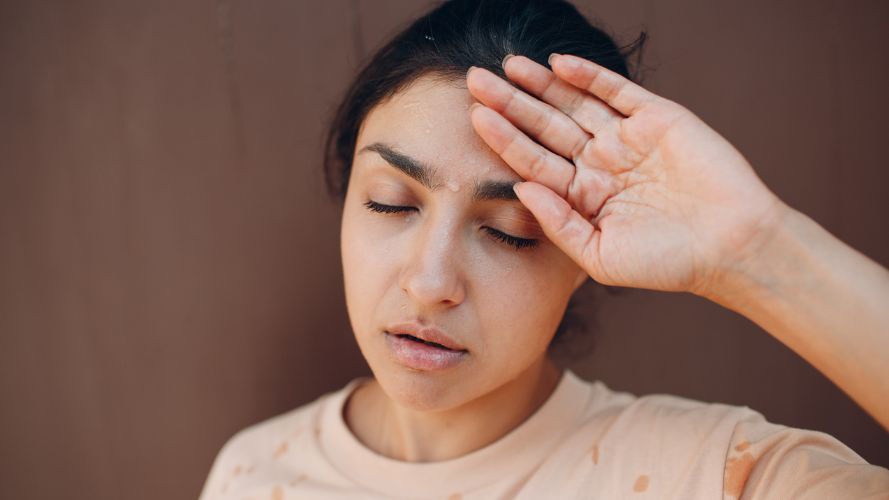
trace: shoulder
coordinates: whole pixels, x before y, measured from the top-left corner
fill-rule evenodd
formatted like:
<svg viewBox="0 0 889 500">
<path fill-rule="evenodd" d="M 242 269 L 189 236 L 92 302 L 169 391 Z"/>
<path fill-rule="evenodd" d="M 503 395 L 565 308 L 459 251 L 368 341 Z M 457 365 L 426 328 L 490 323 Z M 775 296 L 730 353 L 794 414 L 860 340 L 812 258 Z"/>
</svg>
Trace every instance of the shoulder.
<svg viewBox="0 0 889 500">
<path fill-rule="evenodd" d="M 768 421 L 762 414 L 746 406 L 707 402 L 666 394 L 652 394 L 639 397 L 628 393 L 612 391 L 599 381 L 589 382 L 593 396 L 581 430 L 590 447 L 586 468 L 593 474 L 602 473 L 615 479 L 615 493 L 648 489 L 653 493 L 681 492 L 685 497 L 757 498 L 761 496 L 779 498 L 855 498 L 878 493 L 889 494 L 889 470 L 870 464 L 834 437 L 822 432 L 790 427 Z"/>
<path fill-rule="evenodd" d="M 869 463 L 849 447 L 831 435 L 820 431 L 791 427 L 767 421 L 760 413 L 752 412 L 736 422 L 726 451 L 724 492 L 728 498 L 889 498 L 889 470 Z"/>
<path fill-rule="evenodd" d="M 202 490 L 200 499 L 218 498 L 220 493 L 231 492 L 230 484 L 247 482 L 251 476 L 260 475 L 266 471 L 261 470 L 271 463 L 279 463 L 293 458 L 293 448 L 311 449 L 317 439 L 325 402 L 351 387 L 355 380 L 341 389 L 323 394 L 311 402 L 240 429 L 228 438 L 218 452 L 211 466 Z"/>
<path fill-rule="evenodd" d="M 311 429 L 311 425 L 326 395 L 324 395 L 311 402 L 296 408 L 245 427 L 233 434 L 224 444 L 218 454 L 218 458 L 247 460 L 263 454 L 273 443 L 289 437 L 299 437 Z"/>
<path fill-rule="evenodd" d="M 675 472 L 693 462 L 702 472 L 720 473 L 725 462 L 727 451 L 740 422 L 766 422 L 760 413 L 745 406 L 702 401 L 669 394 L 651 394 L 639 396 L 624 392 L 613 391 L 599 381 L 591 383 L 595 401 L 585 417 L 584 427 L 593 434 L 603 463 L 609 456 L 616 460 L 643 464 L 663 473 Z"/>
<path fill-rule="evenodd" d="M 617 432 L 625 438 L 630 437 L 636 440 L 678 441 L 687 445 L 693 442 L 704 441 L 729 435 L 737 423 L 745 419 L 762 419 L 762 415 L 749 407 L 702 401 L 669 394 L 651 394 L 639 396 L 626 392 L 614 391 L 600 381 L 588 382 L 592 395 L 584 419 L 589 424 L 607 427 L 607 436 Z"/>
</svg>

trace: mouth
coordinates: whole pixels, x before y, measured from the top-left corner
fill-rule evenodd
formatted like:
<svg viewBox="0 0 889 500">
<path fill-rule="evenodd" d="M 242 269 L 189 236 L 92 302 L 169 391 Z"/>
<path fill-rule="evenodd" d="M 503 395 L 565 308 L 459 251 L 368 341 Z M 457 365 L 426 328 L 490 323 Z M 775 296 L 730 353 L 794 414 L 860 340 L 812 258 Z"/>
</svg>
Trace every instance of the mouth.
<svg viewBox="0 0 889 500">
<path fill-rule="evenodd" d="M 392 335 L 409 342 L 416 342 L 433 347 L 455 352 L 468 351 L 464 345 L 457 340 L 438 328 L 434 325 L 423 325 L 417 322 L 404 322 L 404 323 L 393 325 L 386 328 L 385 332 Z"/>
<path fill-rule="evenodd" d="M 393 360 L 403 366 L 414 371 L 428 372 L 447 369 L 458 365 L 466 360 L 470 353 L 465 349 L 456 350 L 435 342 L 424 340 L 410 334 L 402 333 L 392 333 L 384 330 L 386 343 L 389 352 Z"/>
<path fill-rule="evenodd" d="M 466 352 L 466 349 L 454 349 L 450 348 L 438 343 L 424 340 L 409 334 L 405 334 L 401 333 L 397 334 L 386 332 L 390 335 L 394 335 L 396 337 L 423 344 L 430 346 L 448 351 L 455 352 Z"/>
</svg>

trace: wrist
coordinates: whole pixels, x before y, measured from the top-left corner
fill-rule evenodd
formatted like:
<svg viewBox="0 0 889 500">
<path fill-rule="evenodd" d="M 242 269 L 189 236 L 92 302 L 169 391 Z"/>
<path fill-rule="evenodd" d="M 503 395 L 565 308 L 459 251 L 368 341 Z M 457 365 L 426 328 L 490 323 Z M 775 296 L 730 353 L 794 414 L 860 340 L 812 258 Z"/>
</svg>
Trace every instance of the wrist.
<svg viewBox="0 0 889 500">
<path fill-rule="evenodd" d="M 743 246 L 721 260 L 711 273 L 706 286 L 692 292 L 734 310 L 742 309 L 759 295 L 771 295 L 781 293 L 783 278 L 791 274 L 801 263 L 805 246 L 801 241 L 804 225 L 813 222 L 800 212 L 787 205 L 775 196 L 768 209 L 763 211 L 756 226 Z"/>
</svg>

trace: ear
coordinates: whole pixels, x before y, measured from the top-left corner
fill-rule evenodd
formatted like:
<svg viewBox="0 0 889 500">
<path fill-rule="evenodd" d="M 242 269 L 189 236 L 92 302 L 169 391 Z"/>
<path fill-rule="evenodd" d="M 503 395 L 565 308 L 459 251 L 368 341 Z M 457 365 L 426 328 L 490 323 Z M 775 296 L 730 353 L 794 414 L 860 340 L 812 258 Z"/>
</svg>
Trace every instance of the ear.
<svg viewBox="0 0 889 500">
<path fill-rule="evenodd" d="M 581 269 L 578 274 L 577 278 L 575 280 L 572 293 L 578 289 L 582 284 L 586 282 L 586 280 L 590 278 L 589 274 L 585 271 Z"/>
</svg>

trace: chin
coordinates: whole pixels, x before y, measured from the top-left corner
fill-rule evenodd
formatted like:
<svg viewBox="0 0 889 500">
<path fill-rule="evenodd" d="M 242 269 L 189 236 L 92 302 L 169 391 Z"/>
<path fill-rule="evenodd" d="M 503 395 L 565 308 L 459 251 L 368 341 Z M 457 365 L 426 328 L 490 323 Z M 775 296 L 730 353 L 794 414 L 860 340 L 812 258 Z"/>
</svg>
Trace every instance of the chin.
<svg viewBox="0 0 889 500">
<path fill-rule="evenodd" d="M 418 411 L 430 412 L 447 410 L 461 406 L 473 398 L 478 390 L 478 374 L 472 369 L 477 366 L 474 360 L 444 369 L 430 370 L 414 369 L 398 362 L 387 347 L 382 337 L 359 337 L 359 343 L 362 353 L 376 380 L 386 395 L 395 403 L 402 407 Z"/>
<path fill-rule="evenodd" d="M 375 377 L 383 390 L 389 398 L 400 406 L 417 411 L 431 412 L 448 410 L 460 406 L 472 398 L 467 392 L 464 385 L 459 382 L 457 373 L 446 374 L 438 372 L 423 372 L 397 366 L 387 366 L 379 370 L 371 368 Z"/>
</svg>

